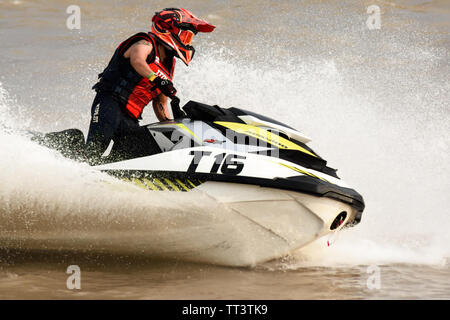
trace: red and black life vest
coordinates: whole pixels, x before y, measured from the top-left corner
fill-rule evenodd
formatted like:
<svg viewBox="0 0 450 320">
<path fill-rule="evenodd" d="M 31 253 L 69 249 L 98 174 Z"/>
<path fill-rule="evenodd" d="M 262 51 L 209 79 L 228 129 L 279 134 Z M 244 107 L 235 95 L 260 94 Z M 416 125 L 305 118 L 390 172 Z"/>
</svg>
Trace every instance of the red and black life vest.
<svg viewBox="0 0 450 320">
<path fill-rule="evenodd" d="M 129 114 L 136 118 L 140 117 L 144 107 L 153 99 L 161 93 L 148 79 L 143 77 L 135 71 L 135 69 L 131 66 L 130 59 L 125 58 L 123 55 L 133 44 L 141 40 L 149 41 L 153 46 L 153 50 L 146 60 L 151 70 L 159 77 L 172 81 L 175 64 L 175 57 L 168 57 L 164 66 L 159 54 L 157 38 L 151 33 L 144 33 L 142 32 L 130 37 L 119 45 L 105 70 L 99 76 L 99 82 L 93 87 L 96 91 L 107 92 L 111 92 L 113 96 L 121 105 L 125 107 Z"/>
</svg>

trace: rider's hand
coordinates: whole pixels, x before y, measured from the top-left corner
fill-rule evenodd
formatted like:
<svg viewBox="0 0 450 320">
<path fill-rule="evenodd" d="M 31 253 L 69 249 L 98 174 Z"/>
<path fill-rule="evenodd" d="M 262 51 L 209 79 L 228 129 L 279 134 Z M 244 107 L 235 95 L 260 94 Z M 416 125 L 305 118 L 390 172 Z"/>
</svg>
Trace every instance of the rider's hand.
<svg viewBox="0 0 450 320">
<path fill-rule="evenodd" d="M 155 87 L 161 91 L 162 93 L 168 97 L 172 97 L 176 95 L 177 91 L 174 87 L 172 82 L 169 80 L 163 79 L 160 77 L 155 77 L 151 83 L 155 85 Z"/>
</svg>

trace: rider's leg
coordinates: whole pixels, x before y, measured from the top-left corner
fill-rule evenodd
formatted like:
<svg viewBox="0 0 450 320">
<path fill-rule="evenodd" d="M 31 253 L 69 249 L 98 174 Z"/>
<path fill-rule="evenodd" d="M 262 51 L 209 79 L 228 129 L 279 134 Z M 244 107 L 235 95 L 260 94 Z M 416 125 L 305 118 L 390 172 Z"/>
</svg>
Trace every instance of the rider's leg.
<svg viewBox="0 0 450 320">
<path fill-rule="evenodd" d="M 108 147 L 110 142 L 116 134 L 120 125 L 121 115 L 121 106 L 108 94 L 104 94 L 98 93 L 94 100 L 91 111 L 91 120 L 86 145 L 85 151 L 90 163 L 95 164 L 100 163 L 101 157 Z"/>
</svg>

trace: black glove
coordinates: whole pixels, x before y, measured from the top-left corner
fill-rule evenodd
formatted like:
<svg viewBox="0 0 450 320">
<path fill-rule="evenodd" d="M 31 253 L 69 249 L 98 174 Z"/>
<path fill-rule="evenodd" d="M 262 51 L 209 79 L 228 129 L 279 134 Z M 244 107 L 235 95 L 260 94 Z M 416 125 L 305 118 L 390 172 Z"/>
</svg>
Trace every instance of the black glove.
<svg viewBox="0 0 450 320">
<path fill-rule="evenodd" d="M 181 110 L 179 104 L 180 104 L 180 100 L 178 97 L 174 96 L 173 95 L 171 102 L 172 113 L 174 118 L 175 119 L 184 118 L 188 117 L 187 116 L 184 111 Z"/>
<path fill-rule="evenodd" d="M 161 91 L 162 93 L 168 97 L 172 97 L 176 95 L 177 91 L 174 87 L 172 82 L 169 80 L 163 79 L 159 77 L 156 77 L 151 83 L 155 85 L 155 87 Z"/>
</svg>

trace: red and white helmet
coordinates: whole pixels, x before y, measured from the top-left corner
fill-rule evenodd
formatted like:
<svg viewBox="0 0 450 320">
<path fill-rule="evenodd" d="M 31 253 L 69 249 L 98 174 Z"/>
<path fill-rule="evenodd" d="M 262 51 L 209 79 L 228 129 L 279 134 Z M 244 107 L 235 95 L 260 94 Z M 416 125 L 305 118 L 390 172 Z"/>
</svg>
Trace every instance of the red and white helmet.
<svg viewBox="0 0 450 320">
<path fill-rule="evenodd" d="M 207 22 L 194 16 L 192 13 L 185 9 L 167 8 L 159 12 L 156 12 L 152 20 L 152 25 L 151 32 L 157 36 L 164 44 L 172 49 L 176 52 L 176 56 L 182 60 L 188 66 L 194 55 L 196 49 L 191 45 L 194 35 L 200 32 L 212 32 L 215 27 Z"/>
</svg>

